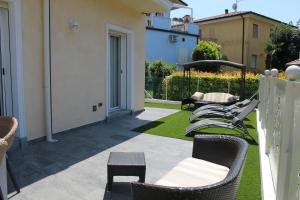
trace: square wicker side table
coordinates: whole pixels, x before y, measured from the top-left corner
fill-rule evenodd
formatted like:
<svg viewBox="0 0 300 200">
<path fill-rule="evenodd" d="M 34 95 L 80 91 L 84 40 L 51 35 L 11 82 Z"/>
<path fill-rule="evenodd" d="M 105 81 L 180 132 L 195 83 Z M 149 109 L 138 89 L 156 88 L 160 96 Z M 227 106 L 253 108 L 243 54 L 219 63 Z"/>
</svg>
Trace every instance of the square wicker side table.
<svg viewBox="0 0 300 200">
<path fill-rule="evenodd" d="M 107 167 L 107 188 L 109 192 L 112 188 L 113 178 L 115 176 L 138 176 L 139 178 L 139 182 L 143 183 L 145 182 L 146 164 L 145 160 L 145 156 L 143 152 L 111 152 L 108 160 Z"/>
</svg>

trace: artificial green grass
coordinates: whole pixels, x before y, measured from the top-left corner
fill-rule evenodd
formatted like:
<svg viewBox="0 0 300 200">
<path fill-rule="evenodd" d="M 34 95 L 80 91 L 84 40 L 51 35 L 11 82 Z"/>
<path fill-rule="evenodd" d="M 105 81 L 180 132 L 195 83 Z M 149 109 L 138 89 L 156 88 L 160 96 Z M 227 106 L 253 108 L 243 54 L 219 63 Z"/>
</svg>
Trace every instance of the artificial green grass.
<svg viewBox="0 0 300 200">
<path fill-rule="evenodd" d="M 246 120 L 245 118 L 245 123 L 250 133 L 253 138 L 249 137 L 243 137 L 249 142 L 249 146 L 246 163 L 240 185 L 237 198 L 239 200 L 257 200 L 261 199 L 260 188 L 260 177 L 259 154 L 259 148 L 257 142 L 256 119 L 256 115 L 253 111 Z M 188 137 L 184 135 L 185 129 L 190 123 L 188 120 L 191 113 L 190 111 L 182 111 L 158 120 L 133 130 L 137 132 L 145 133 L 162 136 L 176 138 L 186 140 L 193 140 L 193 137 Z M 201 131 L 193 132 L 195 134 L 219 134 L 232 135 L 242 137 L 241 132 L 227 129 L 215 128 L 210 128 L 208 129 L 202 129 Z M 180 105 L 160 104 L 157 103 L 153 104 L 146 103 L 145 106 L 150 107 L 169 108 L 180 109 Z"/>
</svg>

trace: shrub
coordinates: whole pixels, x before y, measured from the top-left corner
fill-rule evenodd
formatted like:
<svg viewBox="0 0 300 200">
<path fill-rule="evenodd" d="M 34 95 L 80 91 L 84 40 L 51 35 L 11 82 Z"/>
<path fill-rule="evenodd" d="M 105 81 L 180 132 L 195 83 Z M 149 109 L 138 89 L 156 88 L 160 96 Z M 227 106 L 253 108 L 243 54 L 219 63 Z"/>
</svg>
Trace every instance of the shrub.
<svg viewBox="0 0 300 200">
<path fill-rule="evenodd" d="M 228 93 L 228 85 L 230 82 L 230 93 L 235 95 L 239 95 L 240 91 L 240 72 L 231 72 L 216 74 L 217 73 L 199 72 L 192 72 L 191 77 L 191 93 L 197 92 L 197 86 L 199 81 L 199 91 L 204 93 L 217 92 L 223 92 Z M 188 78 L 184 79 L 182 72 L 178 72 L 169 76 L 164 79 L 163 83 L 162 92 L 164 100 L 167 94 L 169 100 L 174 100 L 178 101 L 189 96 L 188 91 Z M 258 90 L 259 80 L 259 76 L 252 73 L 247 73 L 246 76 L 245 97 L 249 98 Z"/>
<path fill-rule="evenodd" d="M 171 75 L 172 73 L 176 71 L 176 65 L 168 64 L 167 64 L 160 60 L 159 60 L 152 62 L 149 66 L 150 76 L 155 77 L 163 77 Z"/>
<path fill-rule="evenodd" d="M 221 46 L 211 41 L 200 41 L 196 46 L 193 51 L 192 57 L 193 61 L 204 60 L 219 60 L 222 58 L 221 51 Z M 203 67 L 201 71 L 212 72 L 217 72 L 221 69 L 220 68 L 219 66 L 206 66 L 208 67 Z"/>
</svg>

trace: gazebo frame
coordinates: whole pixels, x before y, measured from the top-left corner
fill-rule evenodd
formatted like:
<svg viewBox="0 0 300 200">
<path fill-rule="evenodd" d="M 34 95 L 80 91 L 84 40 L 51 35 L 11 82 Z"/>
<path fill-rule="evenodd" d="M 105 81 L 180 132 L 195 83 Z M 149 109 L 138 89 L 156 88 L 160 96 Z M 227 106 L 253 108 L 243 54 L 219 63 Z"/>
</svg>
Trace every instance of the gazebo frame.
<svg viewBox="0 0 300 200">
<path fill-rule="evenodd" d="M 239 95 L 240 95 L 240 99 L 243 100 L 244 99 L 244 95 L 246 75 L 246 65 L 232 62 L 228 61 L 220 60 L 201 60 L 199 61 L 191 62 L 183 64 L 182 65 L 184 68 L 184 72 L 183 74 L 184 78 L 188 77 L 188 93 L 190 97 L 191 95 L 191 69 L 194 69 L 201 70 L 201 68 L 208 66 L 226 66 L 241 70 L 240 92 Z"/>
</svg>

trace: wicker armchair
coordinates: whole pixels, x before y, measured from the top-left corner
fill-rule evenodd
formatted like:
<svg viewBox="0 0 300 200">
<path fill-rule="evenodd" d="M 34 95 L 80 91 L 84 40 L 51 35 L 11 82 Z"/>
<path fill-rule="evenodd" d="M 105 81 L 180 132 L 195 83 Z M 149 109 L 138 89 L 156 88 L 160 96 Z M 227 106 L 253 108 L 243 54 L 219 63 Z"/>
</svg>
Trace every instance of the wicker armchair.
<svg viewBox="0 0 300 200">
<path fill-rule="evenodd" d="M 5 155 L 7 151 L 10 147 L 12 145 L 16 130 L 18 126 L 18 123 L 16 119 L 12 117 L 0 117 L 0 162 Z"/>
<path fill-rule="evenodd" d="M 228 167 L 229 171 L 225 179 L 215 184 L 199 187 L 169 187 L 156 185 L 152 184 L 132 183 L 132 192 L 134 200 L 151 200 L 155 199 L 162 200 L 235 200 L 243 169 L 247 152 L 248 146 L 247 142 L 239 138 L 230 136 L 212 135 L 198 135 L 194 137 L 193 158 L 197 158 Z"/>
</svg>

